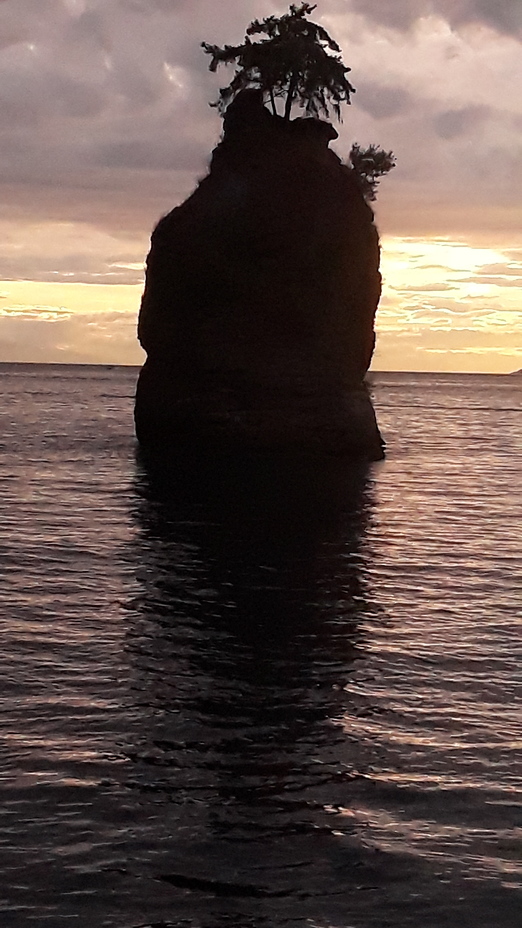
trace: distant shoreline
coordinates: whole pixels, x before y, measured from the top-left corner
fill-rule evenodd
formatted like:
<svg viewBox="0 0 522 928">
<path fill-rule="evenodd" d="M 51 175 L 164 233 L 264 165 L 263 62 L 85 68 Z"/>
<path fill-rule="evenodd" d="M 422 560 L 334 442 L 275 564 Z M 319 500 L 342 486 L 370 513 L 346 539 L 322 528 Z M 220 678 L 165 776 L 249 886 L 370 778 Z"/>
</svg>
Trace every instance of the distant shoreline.
<svg viewBox="0 0 522 928">
<path fill-rule="evenodd" d="M 119 368 L 139 371 L 143 364 L 125 364 L 114 362 L 79 362 L 51 361 L 47 362 L 39 361 L 0 361 L 0 368 L 11 367 L 20 367 L 93 368 L 114 369 Z M 370 379 L 376 375 L 382 375 L 391 376 L 395 375 L 428 376 L 476 376 L 480 377 L 489 376 L 511 377 L 516 376 L 522 377 L 522 369 L 514 371 L 499 372 L 483 371 L 458 371 L 398 370 L 370 369 L 365 376 Z"/>
</svg>

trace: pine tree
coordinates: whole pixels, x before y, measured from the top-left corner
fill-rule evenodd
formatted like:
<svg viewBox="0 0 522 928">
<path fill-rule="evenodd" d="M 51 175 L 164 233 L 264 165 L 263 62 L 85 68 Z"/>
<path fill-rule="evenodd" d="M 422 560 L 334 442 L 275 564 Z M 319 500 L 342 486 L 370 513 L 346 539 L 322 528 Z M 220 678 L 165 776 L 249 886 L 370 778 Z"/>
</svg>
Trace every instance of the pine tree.
<svg viewBox="0 0 522 928">
<path fill-rule="evenodd" d="M 324 28 L 308 19 L 316 7 L 302 2 L 300 6 L 292 4 L 288 13 L 280 17 L 270 16 L 262 20 L 254 20 L 247 29 L 243 44 L 236 46 L 225 45 L 221 47 L 203 42 L 202 47 L 211 57 L 210 70 L 215 72 L 220 65 L 236 62 L 236 72 L 230 84 L 220 90 L 218 100 L 215 104 L 223 114 L 229 102 L 242 90 L 253 87 L 261 90 L 265 100 L 270 102 L 273 114 L 277 114 L 276 99 L 284 98 L 284 119 L 289 121 L 293 104 L 301 105 L 309 116 L 329 115 L 330 106 L 337 118 L 341 119 L 341 102 L 350 103 L 350 95 L 356 91 L 345 76 L 351 70 L 343 64 L 339 47 Z M 259 41 L 252 41 L 251 36 L 265 36 Z"/>
<path fill-rule="evenodd" d="M 395 167 L 396 161 L 393 151 L 385 151 L 377 145 L 373 144 L 366 148 L 362 148 L 358 143 L 354 143 L 349 156 L 352 167 L 355 172 L 363 194 L 367 201 L 375 201 L 377 185 L 382 177 Z"/>
</svg>

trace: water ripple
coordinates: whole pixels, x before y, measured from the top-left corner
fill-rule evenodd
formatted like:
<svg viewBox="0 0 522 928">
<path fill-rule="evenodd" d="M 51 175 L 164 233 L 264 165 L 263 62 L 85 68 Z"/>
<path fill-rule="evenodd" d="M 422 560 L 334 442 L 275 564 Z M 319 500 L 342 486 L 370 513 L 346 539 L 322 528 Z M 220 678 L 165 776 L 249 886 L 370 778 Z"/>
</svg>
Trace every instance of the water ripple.
<svg viewBox="0 0 522 928">
<path fill-rule="evenodd" d="M 2 761 L 3 817 L 0 834 L 4 898 L 0 905 L 2 926 L 39 925 L 120 928 L 252 928 L 292 926 L 375 928 L 514 928 L 519 922 L 522 883 L 521 538 L 522 523 L 520 389 L 510 377 L 374 375 L 373 392 L 390 454 L 368 474 L 335 466 L 327 478 L 268 462 L 214 462 L 207 468 L 178 467 L 162 474 L 136 461 L 130 408 L 136 371 L 123 369 L 4 365 L 3 462 L 0 472 L 2 519 Z"/>
</svg>

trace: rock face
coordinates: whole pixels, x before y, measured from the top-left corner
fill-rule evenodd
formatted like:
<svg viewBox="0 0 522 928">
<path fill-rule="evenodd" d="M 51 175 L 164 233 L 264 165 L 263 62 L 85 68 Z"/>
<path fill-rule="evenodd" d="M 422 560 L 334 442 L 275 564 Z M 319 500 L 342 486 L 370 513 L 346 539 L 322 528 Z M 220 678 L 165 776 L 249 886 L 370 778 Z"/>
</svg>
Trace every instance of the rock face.
<svg viewBox="0 0 522 928">
<path fill-rule="evenodd" d="M 364 381 L 374 348 L 374 318 L 380 294 L 379 247 L 372 211 L 364 200 L 351 170 L 327 147 L 337 134 L 330 124 L 314 119 L 297 119 L 287 123 L 269 113 L 255 91 L 243 91 L 226 111 L 223 139 L 213 153 L 210 171 L 192 195 L 160 221 L 152 235 L 138 329 L 139 339 L 148 356 L 138 381 L 135 411 L 136 432 L 142 446 L 162 448 L 186 444 L 248 447 L 268 449 L 305 448 L 331 454 L 353 454 L 375 459 L 382 457 L 382 443 Z"/>
</svg>

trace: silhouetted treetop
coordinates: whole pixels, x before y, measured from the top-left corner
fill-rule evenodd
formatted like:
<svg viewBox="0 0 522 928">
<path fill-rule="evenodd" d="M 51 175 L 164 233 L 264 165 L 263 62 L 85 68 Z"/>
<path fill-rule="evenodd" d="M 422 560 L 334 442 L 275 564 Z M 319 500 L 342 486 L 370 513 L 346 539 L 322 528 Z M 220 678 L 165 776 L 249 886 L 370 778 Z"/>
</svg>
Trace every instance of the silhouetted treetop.
<svg viewBox="0 0 522 928">
<path fill-rule="evenodd" d="M 276 98 L 285 98 L 284 119 L 289 120 L 293 103 L 303 106 L 309 116 L 330 115 L 330 107 L 340 121 L 342 102 L 350 103 L 350 94 L 356 91 L 345 76 L 351 69 L 343 64 L 339 47 L 324 28 L 308 19 L 316 7 L 306 2 L 299 5 L 291 4 L 288 13 L 278 17 L 272 15 L 262 20 L 254 20 L 247 29 L 244 42 L 238 46 L 225 45 L 221 47 L 203 42 L 202 47 L 211 57 L 210 70 L 215 72 L 220 65 L 236 62 L 236 72 L 230 84 L 220 90 L 218 100 L 215 104 L 223 114 L 228 104 L 242 90 L 251 87 L 261 89 L 264 99 L 270 101 L 273 114 L 277 115 Z M 264 36 L 260 41 L 252 41 L 251 36 Z"/>
<path fill-rule="evenodd" d="M 393 151 L 385 151 L 380 146 L 373 144 L 366 148 L 362 148 L 358 143 L 353 143 L 350 153 L 350 161 L 366 201 L 375 201 L 377 186 L 381 178 L 396 166 L 396 159 Z"/>
</svg>

